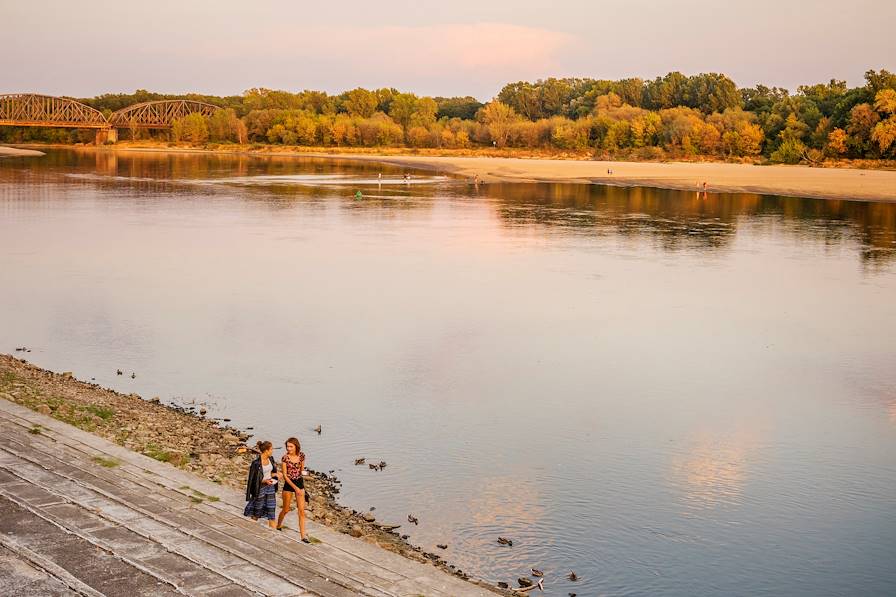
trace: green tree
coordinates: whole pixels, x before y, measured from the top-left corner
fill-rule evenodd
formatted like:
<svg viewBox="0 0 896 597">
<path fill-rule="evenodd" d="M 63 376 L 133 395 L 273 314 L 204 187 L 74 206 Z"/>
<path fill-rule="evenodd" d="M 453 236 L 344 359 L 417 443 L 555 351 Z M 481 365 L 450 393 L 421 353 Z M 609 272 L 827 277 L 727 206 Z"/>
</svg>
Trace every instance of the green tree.
<svg viewBox="0 0 896 597">
<path fill-rule="evenodd" d="M 189 143 L 198 144 L 207 142 L 209 137 L 209 132 L 205 117 L 198 113 L 193 113 L 172 122 L 172 134 L 175 141 L 184 141 Z"/>
<path fill-rule="evenodd" d="M 409 93 L 398 93 L 392 97 L 389 110 L 389 116 L 406 130 L 410 124 L 412 118 L 417 110 L 418 99 L 416 95 Z"/>
<path fill-rule="evenodd" d="M 371 117 L 376 111 L 380 101 L 374 92 L 361 88 L 357 88 L 344 94 L 343 105 L 346 112 L 352 116 L 359 116 L 365 118 Z"/>
<path fill-rule="evenodd" d="M 458 118 L 470 120 L 474 119 L 477 112 L 484 104 L 472 97 L 468 96 L 464 97 L 458 97 L 446 98 L 438 97 L 434 98 L 438 107 L 437 118 Z"/>
</svg>

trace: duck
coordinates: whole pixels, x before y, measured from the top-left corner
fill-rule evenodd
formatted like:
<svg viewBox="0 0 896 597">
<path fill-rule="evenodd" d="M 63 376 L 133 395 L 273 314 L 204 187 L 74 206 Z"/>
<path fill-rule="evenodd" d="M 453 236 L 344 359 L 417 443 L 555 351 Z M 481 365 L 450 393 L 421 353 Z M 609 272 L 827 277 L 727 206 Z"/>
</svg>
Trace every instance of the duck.
<svg viewBox="0 0 896 597">
<path fill-rule="evenodd" d="M 410 513 L 407 518 L 409 523 L 411 523 L 415 525 L 418 525 L 418 519 L 412 515 Z"/>
<path fill-rule="evenodd" d="M 512 546 L 514 542 L 510 539 L 503 537 L 499 536 L 497 540 L 499 544 L 510 546 Z"/>
<path fill-rule="evenodd" d="M 574 582 L 578 580 L 579 578 L 573 570 L 568 576 L 568 578 L 569 580 Z"/>
<path fill-rule="evenodd" d="M 322 431 L 322 427 L 320 424 L 314 428 L 313 431 L 320 435 Z"/>
<path fill-rule="evenodd" d="M 442 549 L 444 550 L 448 548 L 448 545 L 446 544 L 437 544 L 437 548 Z"/>
<path fill-rule="evenodd" d="M 123 373 L 122 370 L 118 369 L 117 368 L 116 374 L 120 376 L 124 374 Z"/>
<path fill-rule="evenodd" d="M 380 461 L 379 464 L 379 468 L 382 469 L 386 468 L 387 464 L 385 461 Z"/>
<path fill-rule="evenodd" d="M 540 570 L 533 568 L 531 570 L 532 576 L 537 577 L 543 577 L 544 573 Z"/>
<path fill-rule="evenodd" d="M 365 464 L 365 462 L 366 458 L 357 458 L 359 459 L 355 459 L 354 463 L 356 466 Z"/>
<path fill-rule="evenodd" d="M 136 377 L 135 373 L 133 372 L 132 371 L 131 378 L 133 379 L 137 378 Z"/>
<path fill-rule="evenodd" d="M 369 464 L 368 465 L 369 469 L 377 471 L 379 470 L 379 465 L 371 463 Z"/>
</svg>

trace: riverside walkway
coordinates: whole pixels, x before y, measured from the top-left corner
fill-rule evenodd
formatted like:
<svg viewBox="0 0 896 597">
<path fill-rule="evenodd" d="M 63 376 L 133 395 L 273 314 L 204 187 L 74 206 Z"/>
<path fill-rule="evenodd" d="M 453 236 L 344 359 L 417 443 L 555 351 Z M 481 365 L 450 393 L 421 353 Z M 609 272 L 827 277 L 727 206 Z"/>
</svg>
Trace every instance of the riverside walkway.
<svg viewBox="0 0 896 597">
<path fill-rule="evenodd" d="M 309 521 L 308 532 L 322 542 L 312 545 L 300 544 L 294 531 L 279 533 L 242 516 L 243 496 L 238 492 L 121 447 L 106 440 L 0 398 L 0 595 L 84 595 L 88 596 L 197 595 L 223 596 L 262 595 L 493 597 L 495 593 L 452 576 L 426 564 L 418 563 Z"/>
</svg>

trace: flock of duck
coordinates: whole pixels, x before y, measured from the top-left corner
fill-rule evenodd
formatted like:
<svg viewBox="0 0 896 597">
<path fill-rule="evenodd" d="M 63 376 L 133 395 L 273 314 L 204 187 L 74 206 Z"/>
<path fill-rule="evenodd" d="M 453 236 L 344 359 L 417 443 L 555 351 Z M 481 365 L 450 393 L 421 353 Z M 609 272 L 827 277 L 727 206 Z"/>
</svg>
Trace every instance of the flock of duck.
<svg viewBox="0 0 896 597">
<path fill-rule="evenodd" d="M 544 572 L 536 568 L 531 568 L 531 576 L 538 580 L 534 581 L 526 577 L 522 577 L 518 578 L 519 589 L 515 587 L 511 588 L 507 582 L 497 582 L 498 587 L 505 589 L 509 589 L 516 592 L 525 593 L 532 589 L 537 588 L 544 591 Z M 384 460 L 377 463 L 367 463 L 367 459 L 363 457 L 354 459 L 354 466 L 360 466 L 367 464 L 370 469 L 378 471 L 384 469 L 387 464 Z M 513 547 L 513 540 L 506 537 L 500 536 L 496 539 L 498 544 L 510 547 Z M 412 514 L 407 514 L 407 522 L 416 526 L 419 524 L 419 519 Z M 568 580 L 575 582 L 579 580 L 578 576 L 573 570 L 567 576 Z M 437 544 L 436 547 L 443 550 L 448 548 L 448 544 Z M 404 533 L 400 538 L 407 540 L 410 536 Z M 571 592 L 568 597 L 576 597 L 576 593 Z M 390 529 L 398 528 L 399 525 L 390 525 Z M 376 510 L 372 506 L 371 511 Z M 318 425 L 317 431 L 320 432 Z"/>
<path fill-rule="evenodd" d="M 534 581 L 526 577 L 521 577 L 517 579 L 520 588 L 510 588 L 508 583 L 502 581 L 497 583 L 498 588 L 509 589 L 516 592 L 525 593 L 535 588 L 544 591 L 544 573 L 536 568 L 531 568 L 531 576 L 538 580 Z M 364 457 L 353 460 L 356 466 L 367 464 L 370 470 L 380 471 L 386 468 L 387 464 L 384 460 L 376 463 L 367 463 Z M 513 540 L 506 537 L 500 536 L 496 539 L 498 544 L 513 547 Z M 407 522 L 416 526 L 420 523 L 418 518 L 408 513 Z M 567 575 L 568 580 L 575 582 L 579 580 L 578 575 L 573 571 Z M 31 352 L 27 347 L 16 347 L 16 352 Z M 318 425 L 313 429 L 319 436 L 322 432 L 322 426 Z M 444 550 L 448 548 L 448 544 L 437 544 L 437 548 Z M 115 373 L 119 376 L 124 374 L 121 369 L 117 369 Z M 406 541 L 410 536 L 405 534 L 400 537 Z M 570 592 L 568 597 L 576 597 L 576 593 Z M 133 371 L 130 376 L 133 380 L 137 376 Z M 399 525 L 393 525 L 389 528 L 398 528 Z"/>
</svg>

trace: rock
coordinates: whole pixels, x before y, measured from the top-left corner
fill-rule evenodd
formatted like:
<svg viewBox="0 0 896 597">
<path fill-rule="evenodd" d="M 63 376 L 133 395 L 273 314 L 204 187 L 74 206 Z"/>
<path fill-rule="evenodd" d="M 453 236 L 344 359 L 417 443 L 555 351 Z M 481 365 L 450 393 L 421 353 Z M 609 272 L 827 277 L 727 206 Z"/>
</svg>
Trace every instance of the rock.
<svg viewBox="0 0 896 597">
<path fill-rule="evenodd" d="M 155 397 L 151 398 L 150 402 L 155 403 L 160 403 L 160 397 L 158 396 L 153 396 Z"/>
<path fill-rule="evenodd" d="M 353 537 L 359 538 L 363 535 L 363 531 L 360 525 L 353 525 L 351 528 L 350 535 Z"/>
<path fill-rule="evenodd" d="M 67 371 L 60 374 L 65 378 L 70 379 L 73 377 L 73 373 L 71 371 Z"/>
<path fill-rule="evenodd" d="M 375 517 L 372 513 L 368 512 L 362 515 L 363 520 L 364 520 L 369 523 L 373 523 L 376 519 Z"/>
<path fill-rule="evenodd" d="M 523 588 L 527 588 L 533 586 L 534 583 L 529 579 L 524 577 L 519 577 L 518 580 L 519 585 Z"/>
<path fill-rule="evenodd" d="M 509 587 L 508 583 L 501 581 L 500 580 L 497 584 L 498 587 L 504 589 L 508 589 Z"/>
<path fill-rule="evenodd" d="M 36 409 L 37 412 L 44 415 L 50 415 L 52 411 L 50 407 L 46 404 L 40 404 Z"/>
</svg>

